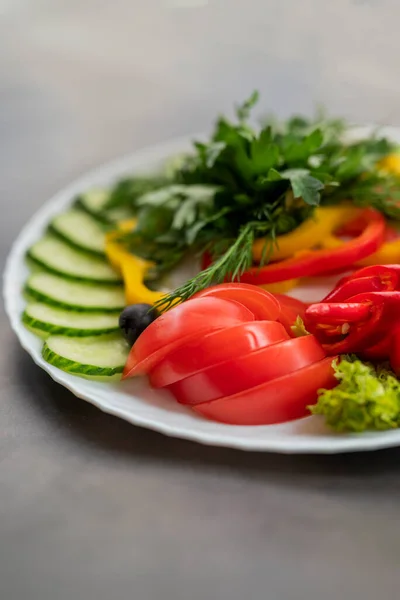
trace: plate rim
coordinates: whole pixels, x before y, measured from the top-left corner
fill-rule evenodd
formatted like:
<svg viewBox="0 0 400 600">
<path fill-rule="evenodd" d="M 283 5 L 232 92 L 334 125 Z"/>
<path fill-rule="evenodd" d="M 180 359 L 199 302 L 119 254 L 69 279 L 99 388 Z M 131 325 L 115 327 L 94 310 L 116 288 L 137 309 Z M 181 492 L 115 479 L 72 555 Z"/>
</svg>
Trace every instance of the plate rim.
<svg viewBox="0 0 400 600">
<path fill-rule="evenodd" d="M 9 249 L 3 273 L 3 296 L 5 311 L 13 331 L 22 347 L 32 358 L 36 365 L 43 369 L 56 382 L 65 387 L 77 397 L 90 403 L 105 412 L 124 419 L 132 424 L 150 429 L 166 435 L 197 442 L 201 444 L 233 448 L 241 450 L 290 454 L 329 454 L 383 449 L 400 445 L 400 429 L 374 433 L 329 435 L 297 438 L 288 443 L 289 435 L 275 438 L 242 437 L 232 433 L 249 429 L 254 429 L 217 424 L 217 429 L 226 429 L 224 436 L 217 432 L 191 429 L 186 429 L 179 426 L 130 412 L 120 407 L 105 403 L 101 393 L 95 393 L 95 386 L 92 392 L 83 379 L 64 372 L 46 363 L 29 342 L 31 338 L 21 333 L 26 331 L 13 307 L 16 290 L 13 276 L 15 267 L 23 267 L 23 259 L 31 233 L 42 231 L 51 217 L 68 205 L 77 194 L 96 185 L 102 180 L 109 183 L 124 174 L 144 171 L 174 154 L 189 148 L 192 140 L 202 138 L 202 134 L 179 137 L 159 144 L 152 145 L 107 162 L 86 172 L 57 192 L 32 215 L 22 228 Z M 400 128 L 388 127 L 383 129 L 387 136 L 400 138 Z M 361 135 L 368 135 L 374 126 L 357 127 L 357 132 Z M 101 383 L 103 389 L 113 384 Z M 300 420 L 305 422 L 313 417 Z M 90 392 L 84 392 L 87 386 Z"/>
</svg>

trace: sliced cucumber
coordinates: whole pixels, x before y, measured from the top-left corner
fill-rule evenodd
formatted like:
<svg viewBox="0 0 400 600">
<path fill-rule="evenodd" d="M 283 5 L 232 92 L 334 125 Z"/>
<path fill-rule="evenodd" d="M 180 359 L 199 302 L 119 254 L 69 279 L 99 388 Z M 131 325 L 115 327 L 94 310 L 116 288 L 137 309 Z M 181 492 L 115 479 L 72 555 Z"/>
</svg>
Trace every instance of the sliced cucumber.
<svg viewBox="0 0 400 600">
<path fill-rule="evenodd" d="M 118 334 L 98 337 L 77 338 L 60 336 L 50 336 L 44 344 L 42 352 L 43 358 L 48 362 L 64 371 L 88 378 L 92 378 L 120 376 L 123 370 L 129 351 L 129 347 L 125 340 Z"/>
<path fill-rule="evenodd" d="M 109 190 L 95 189 L 80 195 L 77 197 L 75 202 L 75 206 L 98 220 L 102 222 L 108 222 L 108 219 L 102 214 L 105 207 L 109 198 Z"/>
<path fill-rule="evenodd" d="M 99 222 L 105 224 L 132 218 L 133 210 L 126 206 L 117 207 L 108 209 L 107 204 L 110 196 L 110 192 L 106 190 L 92 190 L 79 196 L 75 202 L 75 207 L 86 213 L 94 218 Z"/>
<path fill-rule="evenodd" d="M 59 308 L 54 308 L 42 303 L 29 303 L 22 316 L 22 322 L 31 329 L 45 332 L 47 334 L 56 334 L 79 337 L 91 336 L 119 332 L 118 315 L 97 313 L 86 314 L 67 311 Z"/>
<path fill-rule="evenodd" d="M 122 286 L 113 286 L 98 284 L 94 284 L 71 281 L 42 271 L 31 275 L 27 281 L 25 288 L 25 292 L 28 298 L 45 303 L 49 305 L 74 311 L 90 312 L 117 313 L 121 312 L 125 305 L 125 294 Z"/>
<path fill-rule="evenodd" d="M 105 232 L 102 225 L 91 216 L 83 211 L 78 209 L 70 209 L 70 210 L 55 217 L 49 226 L 49 230 L 72 247 L 101 257 L 105 257 Z"/>
<path fill-rule="evenodd" d="M 128 207 L 121 206 L 121 207 L 112 208 L 108 210 L 104 213 L 109 222 L 114 223 L 125 220 L 132 219 L 134 216 L 134 211 Z"/>
<path fill-rule="evenodd" d="M 106 261 L 100 258 L 88 256 L 84 253 L 70 247 L 62 241 L 51 235 L 47 235 L 32 246 L 27 254 L 28 258 L 36 264 L 48 271 L 57 275 L 70 279 L 95 283 L 100 283 L 117 284 L 121 283 L 121 278 Z"/>
</svg>

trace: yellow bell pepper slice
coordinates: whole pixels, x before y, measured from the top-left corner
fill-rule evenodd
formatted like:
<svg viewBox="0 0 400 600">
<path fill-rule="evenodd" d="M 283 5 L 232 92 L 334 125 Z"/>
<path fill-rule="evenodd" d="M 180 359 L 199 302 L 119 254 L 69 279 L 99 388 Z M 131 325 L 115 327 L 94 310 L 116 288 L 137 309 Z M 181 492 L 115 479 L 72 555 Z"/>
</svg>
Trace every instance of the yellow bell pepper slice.
<svg viewBox="0 0 400 600">
<path fill-rule="evenodd" d="M 400 262 L 400 238 L 389 242 L 384 243 L 378 251 L 372 255 L 357 263 L 361 266 L 366 266 L 380 264 L 394 264 Z M 385 157 L 378 163 L 378 167 L 385 172 L 400 176 L 400 153 L 391 153 Z"/>
<path fill-rule="evenodd" d="M 378 168 L 385 172 L 400 176 L 400 153 L 390 153 L 378 162 Z"/>
<path fill-rule="evenodd" d="M 113 267 L 122 274 L 124 284 L 126 303 L 128 304 L 144 303 L 153 305 L 164 297 L 166 293 L 150 290 L 144 283 L 145 275 L 154 264 L 133 255 L 124 249 L 123 245 L 119 244 L 116 240 L 119 231 L 111 231 L 106 236 L 106 240 L 105 249 L 107 258 Z M 128 231 L 134 227 L 136 220 L 122 221 L 117 225 L 120 231 Z"/>
<path fill-rule="evenodd" d="M 393 264 L 400 263 L 400 238 L 389 242 L 384 243 L 378 251 L 370 256 L 364 259 L 357 264 L 361 266 L 366 266 L 382 264 L 382 265 L 389 264 Z"/>
<path fill-rule="evenodd" d="M 356 217 L 360 209 L 348 204 L 344 204 L 337 206 L 316 208 L 313 217 L 300 224 L 296 229 L 289 233 L 282 235 L 277 238 L 275 247 L 272 256 L 272 260 L 282 260 L 293 256 L 300 251 L 306 250 L 310 250 L 317 246 L 322 248 L 336 247 L 342 243 L 339 239 L 334 237 L 333 232 L 350 220 Z M 261 238 L 254 243 L 253 248 L 253 258 L 256 263 L 261 261 L 266 240 Z"/>
</svg>

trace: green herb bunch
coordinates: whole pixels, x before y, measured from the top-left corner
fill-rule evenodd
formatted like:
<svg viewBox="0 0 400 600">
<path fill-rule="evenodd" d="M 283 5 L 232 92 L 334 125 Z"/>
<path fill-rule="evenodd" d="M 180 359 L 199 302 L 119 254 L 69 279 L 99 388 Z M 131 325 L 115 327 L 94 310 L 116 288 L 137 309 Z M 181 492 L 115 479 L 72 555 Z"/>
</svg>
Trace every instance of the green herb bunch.
<svg viewBox="0 0 400 600">
<path fill-rule="evenodd" d="M 377 162 L 394 149 L 387 140 L 374 136 L 366 140 L 345 143 L 346 126 L 342 121 L 323 118 L 309 119 L 294 117 L 282 124 L 270 120 L 257 129 L 249 125 L 250 112 L 258 99 L 258 93 L 254 94 L 236 110 L 236 121 L 232 122 L 223 117 L 218 120 L 209 142 L 194 142 L 194 152 L 179 162 L 176 168 L 170 169 L 167 177 L 140 182 L 145 194 L 137 194 L 138 187 L 125 181 L 111 196 L 114 204 L 130 202 L 137 215 L 137 225 L 134 231 L 120 237 L 132 252 L 156 262 L 155 277 L 172 270 L 187 254 L 208 252 L 213 261 L 210 266 L 170 294 L 163 303 L 169 305 L 178 298 L 186 299 L 211 284 L 237 278 L 252 265 L 252 246 L 255 239 L 263 237 L 266 241 L 261 265 L 268 262 L 277 236 L 291 231 L 311 215 L 316 206 L 349 200 L 360 206 L 372 206 L 391 218 L 400 219 L 398 180 L 376 168 Z"/>
</svg>

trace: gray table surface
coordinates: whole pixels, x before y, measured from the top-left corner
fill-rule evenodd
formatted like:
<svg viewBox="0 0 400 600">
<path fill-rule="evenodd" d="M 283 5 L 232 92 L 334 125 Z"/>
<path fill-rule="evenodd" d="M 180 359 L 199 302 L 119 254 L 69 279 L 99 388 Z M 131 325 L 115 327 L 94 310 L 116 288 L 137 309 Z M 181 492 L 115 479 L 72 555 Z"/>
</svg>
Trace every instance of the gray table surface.
<svg viewBox="0 0 400 600">
<path fill-rule="evenodd" d="M 53 383 L 18 346 L 1 308 L 0 321 L 0 594 L 1 600 L 128 600 L 244 600 L 280 600 L 393 599 L 398 597 L 400 537 L 400 451 L 330 457 L 254 454 L 204 447 L 143 430 L 101 413 Z M 263 92 L 263 108 L 286 115 L 295 110 L 309 112 L 317 101 L 354 120 L 399 123 L 399 0 L 325 2 L 320 0 L 212 0 L 206 1 L 118 0 L 0 0 L 0 260 L 3 265 L 9 246 L 23 224 L 51 194 L 90 167 L 148 144 L 207 128 L 218 110 L 227 110 L 256 86 Z"/>
</svg>

